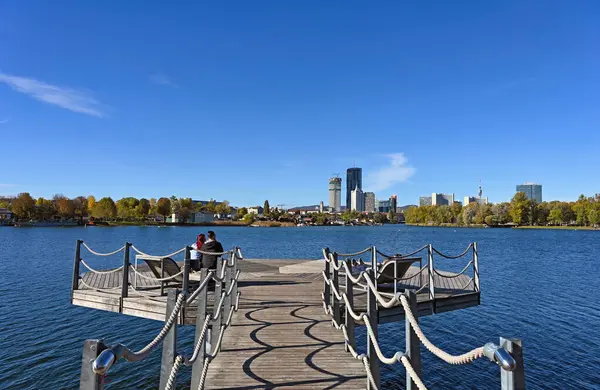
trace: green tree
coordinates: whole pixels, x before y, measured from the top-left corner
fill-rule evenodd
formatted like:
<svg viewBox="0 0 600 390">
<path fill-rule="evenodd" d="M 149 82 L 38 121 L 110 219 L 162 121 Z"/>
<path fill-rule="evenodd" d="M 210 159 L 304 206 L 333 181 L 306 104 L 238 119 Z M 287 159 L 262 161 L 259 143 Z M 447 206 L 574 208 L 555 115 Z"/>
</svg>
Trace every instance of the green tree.
<svg viewBox="0 0 600 390">
<path fill-rule="evenodd" d="M 590 209 L 588 213 L 588 219 L 590 224 L 595 227 L 599 225 L 600 223 L 600 207 L 597 206 L 599 205 L 593 205 Z"/>
<path fill-rule="evenodd" d="M 53 200 L 57 213 L 64 219 L 73 217 L 74 213 L 74 205 L 72 201 L 68 198 L 61 194 L 54 194 Z"/>
<path fill-rule="evenodd" d="M 142 197 L 139 201 L 138 205 L 136 206 L 135 213 L 137 217 L 141 219 L 145 219 L 148 215 L 150 211 L 151 208 L 150 201 Z"/>
<path fill-rule="evenodd" d="M 84 217 L 88 215 L 87 201 L 86 197 L 82 196 L 79 196 L 73 199 L 74 215 L 79 218 L 80 221 L 82 221 Z"/>
<path fill-rule="evenodd" d="M 243 219 L 244 221 L 245 222 L 249 224 L 253 223 L 255 219 L 255 215 L 250 213 L 244 215 Z"/>
<path fill-rule="evenodd" d="M 216 207 L 216 212 L 221 215 L 229 215 L 231 211 L 231 208 L 228 201 L 224 200 L 223 202 L 219 203 Z"/>
<path fill-rule="evenodd" d="M 556 207 L 551 210 L 550 211 L 548 219 L 549 222 L 554 224 L 559 225 L 563 223 L 563 219 L 562 208 L 558 207 Z"/>
<path fill-rule="evenodd" d="M 36 200 L 35 206 L 35 210 L 36 218 L 43 220 L 48 220 L 53 218 L 56 214 L 56 210 L 54 202 L 50 200 L 45 199 L 41 197 Z"/>
<path fill-rule="evenodd" d="M 244 216 L 248 214 L 248 211 L 246 207 L 241 207 L 237 209 L 237 214 L 239 218 L 244 218 Z"/>
<path fill-rule="evenodd" d="M 264 209 L 263 214 L 268 217 L 270 214 L 270 208 L 269 201 L 267 200 L 265 200 L 263 208 Z"/>
<path fill-rule="evenodd" d="M 12 203 L 12 211 L 17 217 L 21 218 L 25 218 L 30 219 L 33 215 L 35 210 L 34 205 L 35 207 L 35 200 L 31 197 L 29 193 L 25 192 L 19 194 Z"/>
<path fill-rule="evenodd" d="M 376 223 L 385 223 L 387 220 L 385 214 L 381 213 L 374 213 L 373 217 L 373 221 Z"/>
<path fill-rule="evenodd" d="M 215 211 L 216 213 L 216 203 L 215 201 L 211 199 L 205 207 L 206 210 L 214 213 Z"/>
<path fill-rule="evenodd" d="M 191 198 L 179 198 L 177 202 L 179 207 L 179 209 L 177 213 L 178 217 L 182 219 L 183 222 L 187 222 L 188 219 L 194 210 L 194 207 L 193 202 Z"/>
<path fill-rule="evenodd" d="M 588 224 L 588 217 L 589 201 L 584 195 L 580 195 L 577 201 L 572 205 L 572 209 L 575 216 L 575 220 L 577 225 L 584 226 Z"/>
<path fill-rule="evenodd" d="M 92 213 L 93 208 L 94 209 L 96 202 L 96 200 L 94 196 L 93 195 L 89 195 L 87 198 L 87 207 L 88 213 Z"/>
<path fill-rule="evenodd" d="M 120 199 L 116 202 L 117 214 L 119 217 L 128 220 L 134 219 L 136 216 L 136 209 L 139 204 L 139 199 L 132 197 L 126 197 Z"/>
<path fill-rule="evenodd" d="M 492 213 L 495 219 L 496 223 L 501 224 L 505 224 L 509 222 L 510 221 L 510 217 L 509 213 L 510 207 L 509 203 L 503 202 L 504 203 L 500 203 L 492 205 L 491 210 Z"/>
<path fill-rule="evenodd" d="M 493 215 L 489 215 L 485 217 L 485 224 L 489 226 L 492 226 L 497 225 L 497 221 L 495 216 Z"/>
<path fill-rule="evenodd" d="M 463 206 L 462 216 L 462 220 L 464 225 L 470 225 L 474 223 L 475 217 L 477 215 L 478 207 L 478 203 L 470 203 L 470 204 L 464 207 Z"/>
<path fill-rule="evenodd" d="M 546 225 L 548 222 L 548 220 L 550 212 L 549 204 L 547 202 L 543 202 L 537 206 L 536 215 L 536 219 L 538 224 L 541 225 Z"/>
<path fill-rule="evenodd" d="M 452 218 L 451 222 L 455 223 L 459 223 L 461 213 L 463 208 L 461 204 L 457 202 L 455 202 L 450 206 L 450 210 Z"/>
<path fill-rule="evenodd" d="M 512 199 L 510 205 L 510 214 L 513 221 L 515 223 L 518 225 L 522 225 L 527 223 L 529 219 L 530 214 L 530 210 L 531 204 L 525 193 L 521 192 L 517 192 Z"/>
<path fill-rule="evenodd" d="M 171 210 L 171 202 L 169 198 L 161 197 L 163 198 L 158 199 L 156 208 L 159 215 L 163 216 L 165 222 L 168 215 L 170 214 Z"/>
<path fill-rule="evenodd" d="M 117 208 L 114 201 L 111 197 L 104 197 L 95 204 L 93 211 L 93 216 L 97 218 L 105 219 L 109 219 L 117 217 Z"/>
<path fill-rule="evenodd" d="M 487 204 L 483 204 L 478 206 L 474 220 L 475 224 L 484 224 L 486 220 L 487 217 L 493 215 L 492 211 L 491 210 L 491 206 Z"/>
</svg>

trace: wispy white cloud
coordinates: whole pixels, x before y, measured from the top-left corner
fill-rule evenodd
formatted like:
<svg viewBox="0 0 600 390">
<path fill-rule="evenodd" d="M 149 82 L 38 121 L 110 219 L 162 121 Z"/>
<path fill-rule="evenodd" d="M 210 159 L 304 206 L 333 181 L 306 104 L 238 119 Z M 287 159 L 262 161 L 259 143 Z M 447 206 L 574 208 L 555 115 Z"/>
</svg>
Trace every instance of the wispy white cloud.
<svg viewBox="0 0 600 390">
<path fill-rule="evenodd" d="M 389 188 L 395 184 L 406 181 L 415 174 L 416 169 L 408 164 L 408 160 L 403 153 L 386 154 L 385 157 L 389 159 L 388 164 L 368 174 L 365 181 L 365 188 L 374 192 L 381 191 Z"/>
<path fill-rule="evenodd" d="M 167 86 L 175 88 L 179 88 L 179 86 L 171 80 L 171 78 L 164 74 L 160 73 L 156 73 L 151 75 L 150 76 L 150 80 L 154 83 L 160 85 Z"/>
<path fill-rule="evenodd" d="M 17 185 L 13 184 L 0 183 L 0 188 L 7 188 L 14 187 Z"/>
<path fill-rule="evenodd" d="M 2 119 L 4 120 L 0 120 L 0 124 L 5 124 L 9 122 L 9 120 L 7 119 Z"/>
<path fill-rule="evenodd" d="M 31 78 L 10 75 L 0 72 L 0 83 L 4 83 L 16 91 L 26 94 L 35 99 L 43 102 L 51 104 L 76 112 L 98 117 L 105 116 L 101 109 L 101 104 L 87 91 L 53 85 Z"/>
</svg>

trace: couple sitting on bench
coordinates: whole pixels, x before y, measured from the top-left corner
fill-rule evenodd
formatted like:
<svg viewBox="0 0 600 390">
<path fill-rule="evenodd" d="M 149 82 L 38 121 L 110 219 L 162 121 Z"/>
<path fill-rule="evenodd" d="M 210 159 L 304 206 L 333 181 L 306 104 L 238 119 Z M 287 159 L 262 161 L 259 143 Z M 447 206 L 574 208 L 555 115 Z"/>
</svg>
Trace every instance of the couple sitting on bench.
<svg viewBox="0 0 600 390">
<path fill-rule="evenodd" d="M 192 246 L 190 265 L 191 271 L 189 275 L 189 280 L 190 286 L 201 283 L 199 271 L 203 268 L 214 271 L 217 267 L 217 261 L 221 255 L 204 254 L 197 251 L 200 246 L 200 251 L 218 253 L 224 252 L 222 244 L 216 240 L 216 234 L 212 231 L 208 231 L 208 240 L 199 241 L 205 236 L 203 234 L 199 235 L 197 241 Z M 160 280 L 161 292 L 166 287 L 182 287 L 183 283 L 183 275 L 181 272 L 183 268 L 172 259 L 168 257 L 162 258 L 143 258 L 153 274 L 158 279 L 171 278 L 168 280 Z M 214 290 L 214 280 L 209 281 L 209 290 Z"/>
</svg>

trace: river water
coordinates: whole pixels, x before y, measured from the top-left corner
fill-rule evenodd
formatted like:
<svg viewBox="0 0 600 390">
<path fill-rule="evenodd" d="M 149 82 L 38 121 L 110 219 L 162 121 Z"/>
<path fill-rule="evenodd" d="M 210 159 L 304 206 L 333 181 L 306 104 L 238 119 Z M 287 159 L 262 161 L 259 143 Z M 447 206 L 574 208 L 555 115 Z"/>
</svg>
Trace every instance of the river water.
<svg viewBox="0 0 600 390">
<path fill-rule="evenodd" d="M 431 228 L 389 225 L 381 227 L 250 228 L 214 228 L 225 247 L 240 246 L 247 258 L 319 258 L 322 246 L 341 252 L 357 251 L 374 244 L 385 253 L 406 253 L 429 242 L 445 253 L 460 253 L 471 241 L 479 243 L 482 304 L 478 307 L 421 318 L 421 324 L 425 332 L 435 344 L 452 353 L 462 353 L 490 341 L 498 343 L 498 336 L 517 337 L 523 339 L 527 385 L 532 389 L 600 389 L 600 233 L 590 231 Z M 103 338 L 108 342 L 122 342 L 135 349 L 145 345 L 163 325 L 159 322 L 73 306 L 69 303 L 72 264 L 76 239 L 82 239 L 99 252 L 114 250 L 129 241 L 147 253 L 169 253 L 193 241 L 198 229 L 185 227 L 45 228 L 18 228 L 0 227 L 0 389 L 77 389 L 78 385 L 83 341 L 88 338 Z M 499 368 L 484 359 L 467 366 L 448 366 L 422 348 L 423 378 L 430 389 L 499 389 Z M 159 379 L 160 351 L 156 351 L 148 360 L 140 363 L 119 362 L 111 371 L 106 389 L 156 389 Z M 387 355 L 404 347 L 404 323 L 382 325 L 380 338 Z M 403 389 L 404 370 L 399 366 L 383 369 L 383 388 Z M 87 256 L 86 260 L 96 267 L 119 266 L 122 257 L 94 258 Z M 182 328 L 180 343 L 189 351 L 193 341 L 192 329 Z M 435 265 L 450 269 L 461 269 L 467 261 L 439 260 Z M 365 348 L 365 332 L 358 334 L 360 348 Z M 180 384 L 190 371 L 183 369 Z"/>
</svg>

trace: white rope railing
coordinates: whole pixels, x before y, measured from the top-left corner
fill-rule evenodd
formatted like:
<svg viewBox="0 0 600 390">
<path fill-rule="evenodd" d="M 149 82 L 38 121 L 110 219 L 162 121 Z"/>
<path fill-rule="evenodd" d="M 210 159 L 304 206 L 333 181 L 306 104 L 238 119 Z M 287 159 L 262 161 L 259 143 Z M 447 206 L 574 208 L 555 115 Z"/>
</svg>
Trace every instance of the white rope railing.
<svg viewBox="0 0 600 390">
<path fill-rule="evenodd" d="M 106 253 L 102 253 L 92 250 L 85 242 L 81 241 L 81 244 L 91 253 L 97 256 L 109 256 L 114 255 L 124 250 L 126 246 L 124 246 L 112 252 Z"/>
<path fill-rule="evenodd" d="M 460 272 L 455 274 L 449 275 L 445 275 L 441 273 L 434 268 L 434 273 L 441 277 L 448 278 L 454 278 L 458 277 L 464 273 L 473 263 L 473 260 L 471 260 Z"/>
<path fill-rule="evenodd" d="M 457 259 L 466 255 L 469 251 L 474 245 L 472 242 L 461 254 L 453 256 L 451 255 L 447 255 L 443 253 L 436 249 L 437 248 L 432 247 L 432 250 L 439 255 L 447 259 Z"/>
<path fill-rule="evenodd" d="M 170 254 L 169 254 L 162 256 L 152 255 L 144 253 L 133 245 L 131 245 L 131 249 L 132 249 L 137 253 L 140 255 L 149 257 L 162 258 L 172 257 L 177 255 L 185 251 L 186 247 L 180 249 Z"/>
<path fill-rule="evenodd" d="M 83 259 L 79 259 L 80 263 L 84 265 L 90 272 L 97 274 L 108 274 L 116 272 L 119 272 L 125 267 L 121 266 L 119 267 L 114 269 L 103 271 L 97 270 L 88 265 Z"/>
<path fill-rule="evenodd" d="M 476 348 L 466 353 L 459 355 L 452 355 L 433 344 L 425 335 L 418 323 L 411 308 L 407 297 L 403 294 L 396 294 L 389 300 L 384 299 L 374 283 L 370 274 L 364 271 L 360 272 L 357 276 L 353 276 L 346 262 L 335 263 L 333 255 L 328 255 L 325 260 L 335 269 L 343 267 L 347 277 L 351 283 L 357 283 L 364 279 L 368 290 L 380 305 L 385 308 L 390 308 L 399 302 L 403 308 L 407 319 L 418 338 L 430 352 L 447 363 L 455 365 L 470 363 L 474 360 L 483 357 L 483 347 Z M 338 301 L 343 301 L 346 308 L 346 313 L 356 321 L 362 322 L 365 326 L 376 356 L 379 361 L 388 365 L 401 362 L 418 388 L 422 390 L 426 390 L 426 387 L 414 369 L 405 353 L 397 352 L 390 356 L 384 356 L 367 313 L 356 313 L 346 293 L 338 290 L 330 277 L 323 271 L 324 282 L 328 285 L 331 293 Z M 348 336 L 345 324 L 340 324 L 336 322 L 332 305 L 326 302 L 324 292 L 322 295 L 324 311 L 331 317 L 334 327 L 343 331 L 347 348 L 353 357 L 363 361 L 371 384 L 376 387 L 369 369 L 368 357 L 358 354 L 354 349 Z M 473 282 L 471 277 L 469 283 Z M 350 285 L 345 288 L 352 288 Z"/>
<path fill-rule="evenodd" d="M 372 249 L 372 247 L 368 247 L 361 251 L 353 253 L 348 253 L 346 254 L 342 253 L 338 253 L 337 252 L 338 256 L 345 257 L 357 256 L 371 251 Z"/>
</svg>

